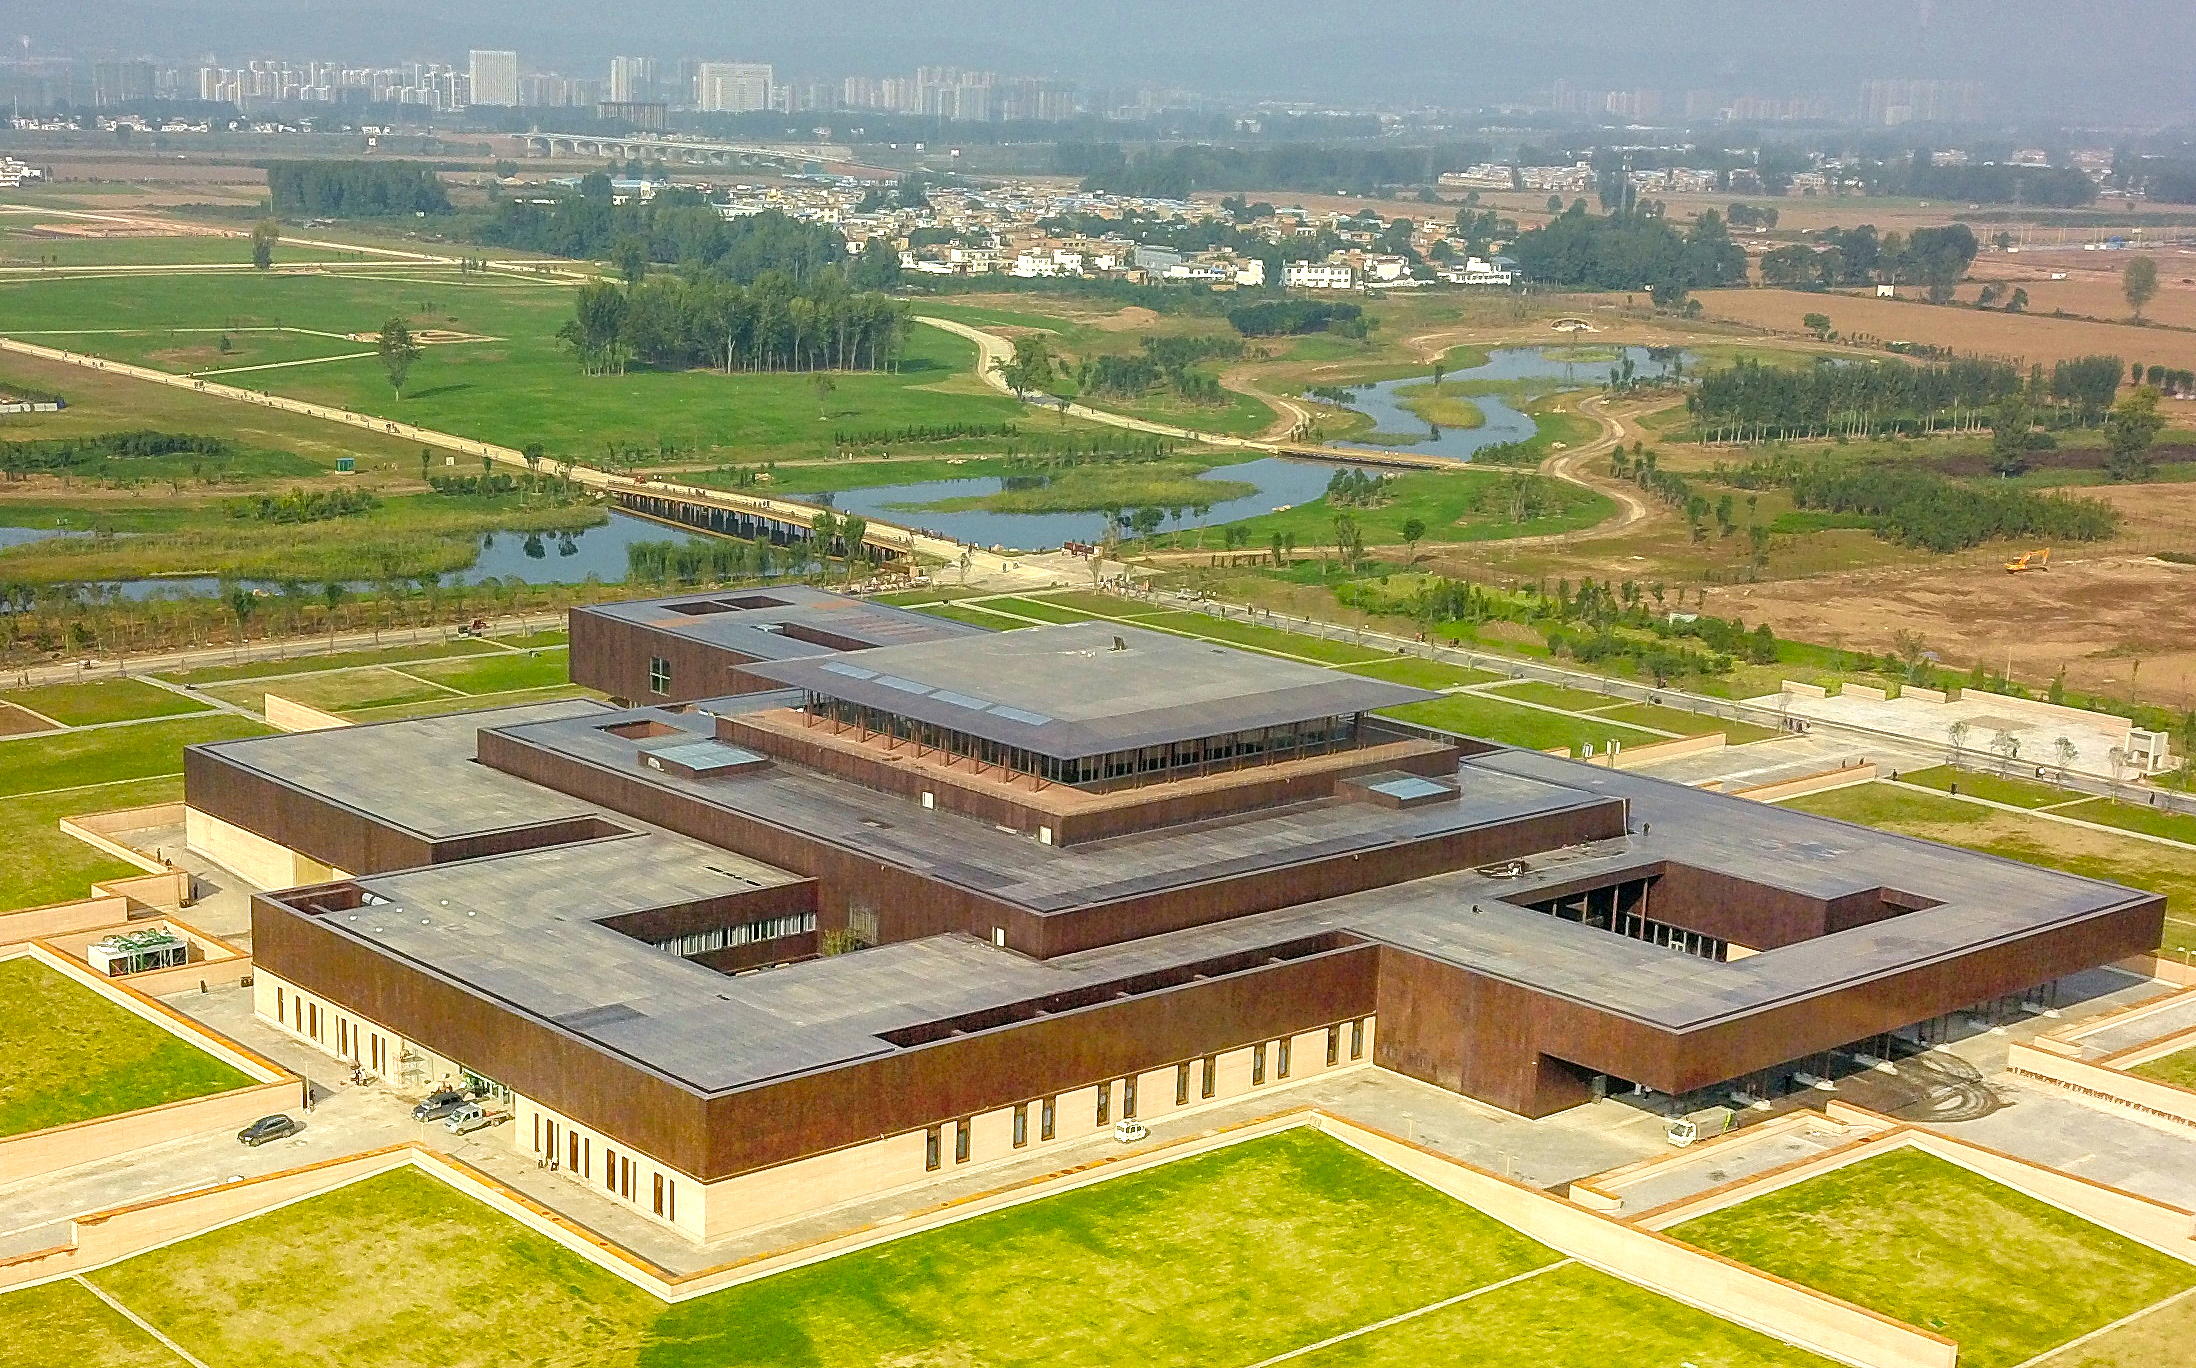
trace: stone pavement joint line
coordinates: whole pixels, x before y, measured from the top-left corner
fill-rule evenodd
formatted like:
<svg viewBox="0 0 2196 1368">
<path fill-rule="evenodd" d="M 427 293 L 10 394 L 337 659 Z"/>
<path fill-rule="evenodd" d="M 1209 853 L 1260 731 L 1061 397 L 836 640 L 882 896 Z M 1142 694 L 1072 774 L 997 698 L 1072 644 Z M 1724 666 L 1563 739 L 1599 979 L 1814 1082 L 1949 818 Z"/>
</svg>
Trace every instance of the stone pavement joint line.
<svg viewBox="0 0 2196 1368">
<path fill-rule="evenodd" d="M 79 1274 L 71 1278 L 100 1300 L 195 1368 L 210 1368 L 206 1363 L 189 1352 L 148 1322 Z"/>
<path fill-rule="evenodd" d="M 1564 1258 L 1557 1261 L 1361 1327 L 1346 1331 L 1321 1341 L 1282 1353 L 1248 1366 L 1248 1368 L 1266 1368 L 1319 1351 L 1340 1343 L 1393 1326 L 1508 1287 L 1574 1263 L 1574 1259 Z"/>
</svg>

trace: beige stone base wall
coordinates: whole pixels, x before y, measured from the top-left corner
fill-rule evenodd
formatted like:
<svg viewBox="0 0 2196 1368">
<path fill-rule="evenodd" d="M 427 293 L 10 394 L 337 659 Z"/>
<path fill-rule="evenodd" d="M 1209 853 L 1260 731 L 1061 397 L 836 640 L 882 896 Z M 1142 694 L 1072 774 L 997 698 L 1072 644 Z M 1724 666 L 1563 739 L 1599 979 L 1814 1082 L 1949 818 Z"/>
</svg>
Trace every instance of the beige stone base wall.
<svg viewBox="0 0 2196 1368">
<path fill-rule="evenodd" d="M 254 1014 L 293 1037 L 333 1057 L 355 1065 L 399 1089 L 427 1089 L 442 1083 L 460 1081 L 463 1066 L 320 996 L 305 991 L 275 975 L 260 971 L 253 975 Z"/>
<path fill-rule="evenodd" d="M 2052 1084 L 2186 1126 L 2196 1126 L 2196 1092 L 2136 1075 L 2114 1066 L 2067 1057 L 2019 1042 L 2010 1046 L 2007 1071 L 2020 1076 Z M 2196 1045 L 2196 1039 L 2177 1042 L 2183 1046 Z"/>
<path fill-rule="evenodd" d="M 352 876 L 195 808 L 185 808 L 186 843 L 189 849 L 229 869 L 260 889 L 282 889 L 321 883 Z"/>
</svg>

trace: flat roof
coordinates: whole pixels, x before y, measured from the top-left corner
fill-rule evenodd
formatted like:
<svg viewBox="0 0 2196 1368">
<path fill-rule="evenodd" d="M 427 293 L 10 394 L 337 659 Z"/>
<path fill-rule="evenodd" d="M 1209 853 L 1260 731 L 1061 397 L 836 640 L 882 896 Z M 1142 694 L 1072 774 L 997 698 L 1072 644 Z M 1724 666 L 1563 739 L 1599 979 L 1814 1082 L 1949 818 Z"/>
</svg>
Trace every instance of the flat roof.
<svg viewBox="0 0 2196 1368">
<path fill-rule="evenodd" d="M 797 585 L 753 589 L 729 589 L 573 608 L 572 612 L 648 628 L 693 641 L 719 647 L 753 660 L 779 660 L 841 653 L 841 647 L 801 636 L 807 631 L 856 642 L 860 648 L 885 647 L 994 635 L 981 628 L 892 606 Z"/>
<path fill-rule="evenodd" d="M 851 658 L 782 660 L 750 667 L 749 674 L 1058 758 L 1075 758 L 1380 709 L 1437 697 L 1433 692 L 1146 629 L 1096 622 L 1041 626 L 993 634 L 980 646 L 960 641 L 880 648 Z"/>
</svg>

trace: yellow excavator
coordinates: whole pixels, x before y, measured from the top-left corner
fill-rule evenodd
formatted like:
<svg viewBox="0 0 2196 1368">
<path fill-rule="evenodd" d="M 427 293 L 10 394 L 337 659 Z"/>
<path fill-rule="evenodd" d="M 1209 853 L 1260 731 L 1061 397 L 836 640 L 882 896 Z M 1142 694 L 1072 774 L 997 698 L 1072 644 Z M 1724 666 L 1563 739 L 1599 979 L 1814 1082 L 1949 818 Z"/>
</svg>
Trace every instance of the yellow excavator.
<svg viewBox="0 0 2196 1368">
<path fill-rule="evenodd" d="M 2030 551 L 2011 561 L 2005 562 L 2005 570 L 2011 573 L 2019 573 L 2034 570 L 2049 570 L 2050 549 L 2044 548 Z"/>
</svg>

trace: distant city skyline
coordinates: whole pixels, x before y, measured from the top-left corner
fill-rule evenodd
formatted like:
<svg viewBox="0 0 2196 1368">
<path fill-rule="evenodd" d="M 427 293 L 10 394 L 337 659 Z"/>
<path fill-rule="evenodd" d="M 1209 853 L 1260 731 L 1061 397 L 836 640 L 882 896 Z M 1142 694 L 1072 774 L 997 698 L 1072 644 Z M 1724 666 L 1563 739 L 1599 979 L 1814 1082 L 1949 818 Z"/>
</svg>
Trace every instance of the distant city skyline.
<svg viewBox="0 0 2196 1368">
<path fill-rule="evenodd" d="M 640 0 L 613 10 L 554 1 L 523 7 L 501 0 L 456 7 L 401 0 L 366 11 L 321 0 L 118 0 L 102 8 L 38 7 L 21 19 L 31 54 L 141 55 L 155 48 L 266 57 L 323 52 L 366 66 L 422 61 L 463 66 L 467 50 L 516 50 L 532 69 L 598 80 L 614 52 L 771 64 L 782 77 L 880 76 L 924 65 L 957 65 L 1088 84 L 1131 83 L 1199 89 L 1235 100 L 1330 101 L 1363 109 L 1423 102 L 1460 107 L 1528 101 L 1560 79 L 1603 88 L 1752 91 L 1779 100 L 1826 98 L 1845 106 L 1867 80 L 1985 82 L 2012 107 L 2146 115 L 2189 103 L 2188 52 L 2196 47 L 2196 10 L 2144 14 L 2138 38 L 2093 7 L 2028 0 L 1853 0 L 1802 33 L 1734 0 L 1669 0 L 1649 13 L 1608 0 L 1579 0 L 1557 12 L 1498 6 L 1479 0 L 1373 0 L 1346 13 L 1304 0 L 1215 0 L 1194 13 L 1134 0 L 1097 12 L 1065 11 L 1036 23 L 1002 0 L 820 0 L 796 10 L 756 10 L 732 16 L 688 0 Z"/>
</svg>

